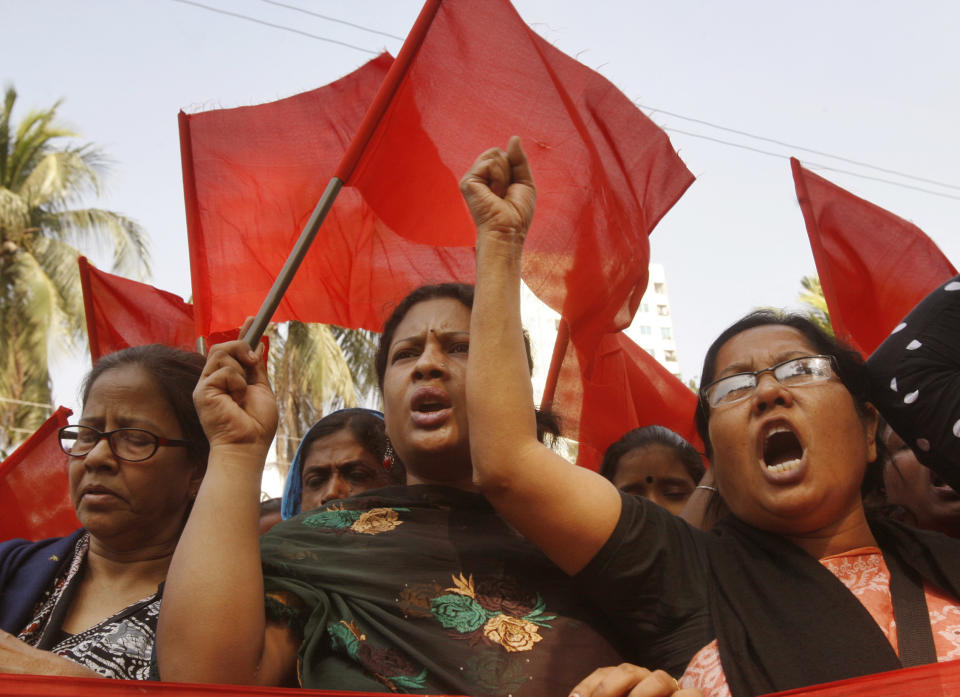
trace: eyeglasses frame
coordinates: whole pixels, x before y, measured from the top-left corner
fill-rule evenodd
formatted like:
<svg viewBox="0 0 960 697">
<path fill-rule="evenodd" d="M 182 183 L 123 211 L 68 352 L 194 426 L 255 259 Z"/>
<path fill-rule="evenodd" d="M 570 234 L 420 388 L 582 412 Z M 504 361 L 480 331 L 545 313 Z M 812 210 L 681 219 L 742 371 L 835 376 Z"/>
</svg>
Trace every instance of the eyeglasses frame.
<svg viewBox="0 0 960 697">
<path fill-rule="evenodd" d="M 839 379 L 839 367 L 835 357 L 827 354 L 810 354 L 812 355 L 798 356 L 785 360 L 767 368 L 755 371 L 744 371 L 724 376 L 699 389 L 698 394 L 701 404 L 707 412 L 718 407 L 711 407 L 707 394 L 710 388 L 719 383 L 730 378 L 751 374 L 754 378 L 753 390 L 747 396 L 735 400 L 724 405 L 729 406 L 748 399 L 756 390 L 759 385 L 759 377 L 765 373 L 771 373 L 778 384 L 784 385 L 776 376 L 776 369 L 786 364 L 803 359 L 818 358 L 827 359 L 834 376 Z M 804 386 L 808 384 L 815 384 L 826 381 L 820 380 L 815 380 L 808 383 L 804 383 L 797 386 Z M 788 390 L 791 386 L 785 386 Z"/>
<path fill-rule="evenodd" d="M 143 462 L 153 457 L 161 446 L 171 446 L 184 447 L 192 445 L 191 441 L 172 439 L 157 435 L 146 429 L 134 427 L 124 427 L 105 432 L 100 431 L 92 427 L 79 424 L 69 424 L 58 429 L 58 441 L 63 452 L 72 457 L 84 457 L 90 453 L 100 441 L 106 438 L 111 453 L 117 458 L 126 462 Z M 114 434 L 123 431 L 138 431 L 151 435 L 155 440 L 154 449 L 145 458 L 131 459 L 123 457 L 117 453 L 111 439 Z M 72 453 L 65 448 L 62 441 L 64 431 L 68 429 L 76 429 L 79 428 L 86 429 L 97 434 L 97 438 L 91 446 L 90 450 L 82 454 Z"/>
</svg>

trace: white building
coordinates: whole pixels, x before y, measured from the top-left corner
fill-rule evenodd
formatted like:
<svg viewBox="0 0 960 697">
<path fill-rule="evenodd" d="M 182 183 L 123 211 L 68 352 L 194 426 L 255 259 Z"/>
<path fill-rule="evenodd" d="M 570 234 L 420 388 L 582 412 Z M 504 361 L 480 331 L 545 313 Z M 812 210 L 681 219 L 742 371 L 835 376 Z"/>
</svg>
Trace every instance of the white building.
<svg viewBox="0 0 960 697">
<path fill-rule="evenodd" d="M 631 326 L 624 331 L 626 335 L 649 353 L 662 365 L 676 377 L 681 377 L 667 288 L 663 266 L 659 264 L 650 264 L 648 286 Z"/>
<path fill-rule="evenodd" d="M 650 354 L 676 377 L 680 378 L 680 370 L 663 265 L 650 263 L 648 287 L 630 327 L 625 330 L 626 335 Z M 560 319 L 559 315 L 541 302 L 524 285 L 522 296 L 522 322 L 530 336 L 534 361 L 533 385 L 535 402 L 540 403 L 550 365 Z"/>
</svg>

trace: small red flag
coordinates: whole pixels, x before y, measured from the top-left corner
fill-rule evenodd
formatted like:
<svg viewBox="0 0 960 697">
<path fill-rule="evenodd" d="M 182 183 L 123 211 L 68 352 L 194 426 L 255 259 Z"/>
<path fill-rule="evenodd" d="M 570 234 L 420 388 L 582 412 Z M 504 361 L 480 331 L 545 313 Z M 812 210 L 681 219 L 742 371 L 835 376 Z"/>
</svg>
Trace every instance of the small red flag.
<svg viewBox="0 0 960 697">
<path fill-rule="evenodd" d="M 868 357 L 913 308 L 939 285 L 957 274 L 954 267 L 933 242 L 918 227 L 887 211 L 852 194 L 802 167 L 797 159 L 790 158 L 798 200 L 802 210 L 819 276 L 835 334 Z"/>
<path fill-rule="evenodd" d="M 59 407 L 37 430 L 0 464 L 0 536 L 0 540 L 23 538 L 34 540 L 66 535 L 79 527 L 69 491 L 68 457 L 59 446 L 58 430 L 67 424 L 67 418 L 73 413 L 69 408 Z"/>
<path fill-rule="evenodd" d="M 159 343 L 188 350 L 195 350 L 195 342 L 193 308 L 178 296 L 149 285 L 100 271 L 81 256 L 79 263 L 91 357 L 94 364 L 102 356 L 130 346 Z"/>
</svg>

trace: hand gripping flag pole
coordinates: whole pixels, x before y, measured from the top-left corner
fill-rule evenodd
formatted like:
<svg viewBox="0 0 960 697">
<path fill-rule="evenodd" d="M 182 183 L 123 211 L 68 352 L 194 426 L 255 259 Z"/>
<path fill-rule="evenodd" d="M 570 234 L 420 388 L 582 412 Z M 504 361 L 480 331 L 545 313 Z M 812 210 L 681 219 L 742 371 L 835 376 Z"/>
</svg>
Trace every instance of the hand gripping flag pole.
<svg viewBox="0 0 960 697">
<path fill-rule="evenodd" d="M 427 0 L 397 57 L 386 76 L 359 128 L 338 167 L 336 174 L 332 177 L 252 323 L 243 338 L 252 348 L 256 347 L 271 318 L 275 312 L 342 187 L 349 182 L 357 164 L 421 45 L 442 0 Z"/>
</svg>

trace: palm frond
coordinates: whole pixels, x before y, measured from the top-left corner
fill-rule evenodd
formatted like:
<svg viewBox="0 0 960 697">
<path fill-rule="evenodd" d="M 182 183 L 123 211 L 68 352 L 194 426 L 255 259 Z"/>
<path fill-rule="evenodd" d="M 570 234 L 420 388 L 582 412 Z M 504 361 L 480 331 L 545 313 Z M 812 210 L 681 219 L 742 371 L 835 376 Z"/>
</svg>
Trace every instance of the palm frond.
<svg viewBox="0 0 960 697">
<path fill-rule="evenodd" d="M 138 223 L 116 212 L 93 208 L 40 213 L 34 223 L 44 234 L 69 243 L 78 248 L 113 249 L 113 271 L 130 277 L 145 279 L 150 277 L 148 239 L 144 230 Z"/>
</svg>

